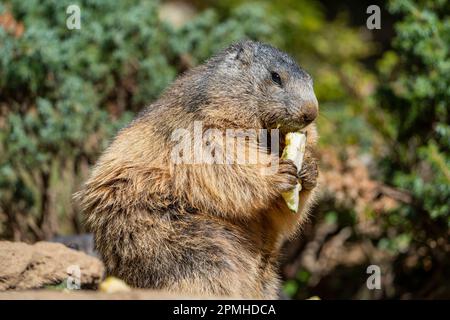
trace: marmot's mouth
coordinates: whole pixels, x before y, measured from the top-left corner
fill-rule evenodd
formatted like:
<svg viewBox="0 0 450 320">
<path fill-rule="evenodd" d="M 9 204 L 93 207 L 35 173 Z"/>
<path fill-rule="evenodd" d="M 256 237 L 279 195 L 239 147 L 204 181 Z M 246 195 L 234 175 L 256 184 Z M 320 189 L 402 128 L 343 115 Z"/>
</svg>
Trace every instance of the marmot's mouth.
<svg viewBox="0 0 450 320">
<path fill-rule="evenodd" d="M 291 132 L 297 132 L 304 131 L 304 130 L 310 123 L 287 122 L 286 122 L 284 122 L 277 125 L 277 127 L 280 131 L 280 135 L 285 135 Z"/>
<path fill-rule="evenodd" d="M 298 129 L 299 130 L 286 131 L 286 129 L 282 130 L 281 127 L 277 128 L 279 131 L 279 146 L 278 151 L 280 158 L 286 146 L 286 134 L 290 132 L 301 132 L 307 135 L 307 133 L 304 129 L 306 128 Z M 268 129 L 269 134 L 268 141 L 270 141 L 271 130 L 274 130 L 272 129 Z M 268 146 L 269 152 L 271 151 L 270 148 L 270 143 Z"/>
</svg>

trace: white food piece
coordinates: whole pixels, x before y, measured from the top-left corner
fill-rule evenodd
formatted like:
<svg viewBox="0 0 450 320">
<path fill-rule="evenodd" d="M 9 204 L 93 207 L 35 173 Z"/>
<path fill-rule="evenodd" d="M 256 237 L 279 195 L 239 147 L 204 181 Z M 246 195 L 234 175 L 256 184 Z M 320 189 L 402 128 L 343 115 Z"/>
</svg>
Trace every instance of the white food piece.
<svg viewBox="0 0 450 320">
<path fill-rule="evenodd" d="M 293 161 L 299 171 L 301 170 L 306 146 L 306 134 L 299 132 L 291 132 L 286 135 L 286 146 L 282 154 L 282 159 L 288 159 Z M 295 187 L 295 188 L 288 192 L 282 193 L 282 195 L 289 209 L 295 213 L 298 211 L 299 203 L 299 194 L 302 189 L 300 182 Z"/>
</svg>

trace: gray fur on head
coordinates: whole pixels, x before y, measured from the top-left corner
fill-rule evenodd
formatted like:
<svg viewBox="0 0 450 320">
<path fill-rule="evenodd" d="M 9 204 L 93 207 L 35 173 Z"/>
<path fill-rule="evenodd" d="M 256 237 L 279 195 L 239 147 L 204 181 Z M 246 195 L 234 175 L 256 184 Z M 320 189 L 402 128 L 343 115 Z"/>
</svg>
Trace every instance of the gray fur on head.
<svg viewBox="0 0 450 320">
<path fill-rule="evenodd" d="M 248 40 L 244 40 L 233 44 L 212 57 L 203 64 L 191 69 L 175 81 L 158 102 L 146 110 L 146 114 L 162 104 L 167 108 L 174 106 L 181 107 L 195 119 L 207 121 L 216 117 L 220 114 L 227 117 L 227 121 L 231 124 L 233 119 L 241 119 L 235 124 L 242 127 L 242 122 L 270 129 L 278 126 L 282 132 L 298 131 L 310 123 L 316 118 L 318 111 L 318 104 L 314 93 L 312 79 L 289 55 L 267 44 Z M 174 117 L 182 113 L 176 112 Z"/>
<path fill-rule="evenodd" d="M 256 108 L 265 126 L 272 127 L 279 125 L 287 131 L 299 129 L 314 120 L 317 114 L 317 100 L 314 93 L 312 79 L 310 75 L 305 71 L 286 53 L 270 45 L 248 40 L 244 40 L 233 44 L 207 61 L 204 83 L 209 89 L 210 94 L 225 96 L 232 100 L 237 100 L 242 109 L 242 101 L 246 102 L 248 108 Z M 280 83 L 274 82 L 273 76 L 279 76 Z"/>
</svg>

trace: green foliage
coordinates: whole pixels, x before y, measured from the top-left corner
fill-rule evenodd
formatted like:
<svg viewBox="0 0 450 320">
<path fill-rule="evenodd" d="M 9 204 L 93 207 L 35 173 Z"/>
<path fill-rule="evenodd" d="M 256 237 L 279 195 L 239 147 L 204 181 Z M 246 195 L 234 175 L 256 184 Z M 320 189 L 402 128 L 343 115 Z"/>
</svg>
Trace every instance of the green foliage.
<svg viewBox="0 0 450 320">
<path fill-rule="evenodd" d="M 405 203 L 385 220 L 386 236 L 378 242 L 379 247 L 387 248 L 393 252 L 405 253 L 397 257 L 397 266 L 407 266 L 406 257 L 414 256 L 418 262 L 412 267 L 404 267 L 416 281 L 403 283 L 405 290 L 415 290 L 423 286 L 432 287 L 437 294 L 444 289 L 429 279 L 433 273 L 450 269 L 447 249 L 450 223 L 450 47 L 450 9 L 448 1 L 424 1 L 394 0 L 389 3 L 389 11 L 402 17 L 395 27 L 396 35 L 392 44 L 392 51 L 386 53 L 379 64 L 380 76 L 380 85 L 378 93 L 378 104 L 381 108 L 377 112 L 383 112 L 388 120 L 381 125 L 377 123 L 379 131 L 383 134 L 388 146 L 387 152 L 380 163 L 386 182 L 411 194 L 411 200 Z"/>
<path fill-rule="evenodd" d="M 379 93 L 380 104 L 390 117 L 390 134 L 385 136 L 390 140 L 391 148 L 385 160 L 384 158 L 386 176 L 392 179 L 391 183 L 412 193 L 414 200 L 413 205 L 404 207 L 408 218 L 417 219 L 424 213 L 431 219 L 445 219 L 450 226 L 450 116 L 449 108 L 450 98 L 450 25 L 449 7 L 447 1 L 423 1 L 418 3 L 411 1 L 397 0 L 391 2 L 389 7 L 392 13 L 400 14 L 404 17 L 396 26 L 397 35 L 393 42 L 393 51 L 386 53 L 380 64 L 381 82 Z"/>
</svg>

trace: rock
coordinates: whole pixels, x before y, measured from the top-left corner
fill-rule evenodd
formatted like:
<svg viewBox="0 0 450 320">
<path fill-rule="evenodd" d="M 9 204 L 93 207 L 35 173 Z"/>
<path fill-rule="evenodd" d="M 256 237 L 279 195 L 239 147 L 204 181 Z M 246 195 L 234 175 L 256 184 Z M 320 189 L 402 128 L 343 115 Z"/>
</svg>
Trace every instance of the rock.
<svg viewBox="0 0 450 320">
<path fill-rule="evenodd" d="M 44 242 L 38 242 L 32 245 L 19 242 L 0 241 L 0 290 L 10 290 L 15 289 L 19 290 L 41 288 L 50 285 L 57 285 L 67 281 L 72 272 L 72 279 L 76 278 L 78 270 L 80 271 L 80 282 L 81 288 L 95 288 L 103 277 L 104 269 L 102 262 L 97 258 L 89 256 L 82 252 L 76 251 L 58 243 Z M 76 284 L 76 281 L 68 281 Z"/>
<path fill-rule="evenodd" d="M 94 244 L 94 238 L 93 234 L 89 234 L 85 233 L 86 234 L 77 234 L 73 235 L 57 236 L 54 237 L 49 241 L 54 242 L 61 243 L 68 247 L 78 251 L 81 251 L 91 256 L 99 257 L 99 254 L 95 251 Z"/>
</svg>

